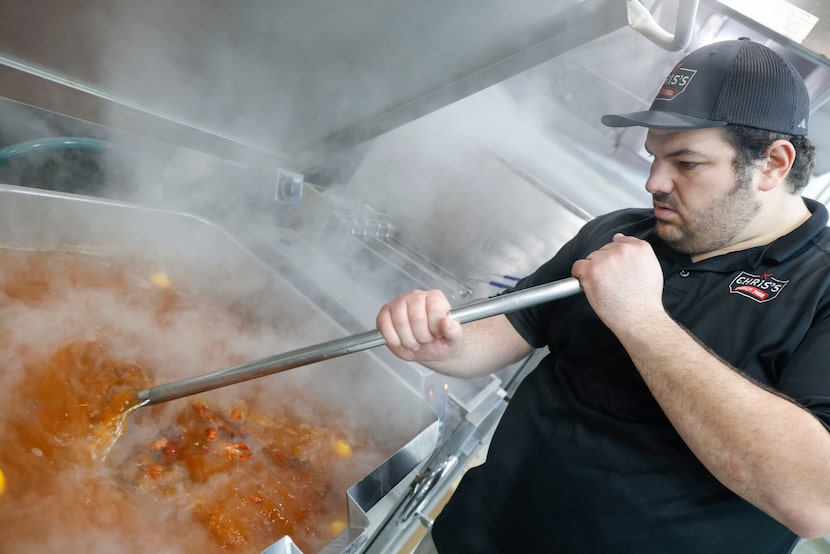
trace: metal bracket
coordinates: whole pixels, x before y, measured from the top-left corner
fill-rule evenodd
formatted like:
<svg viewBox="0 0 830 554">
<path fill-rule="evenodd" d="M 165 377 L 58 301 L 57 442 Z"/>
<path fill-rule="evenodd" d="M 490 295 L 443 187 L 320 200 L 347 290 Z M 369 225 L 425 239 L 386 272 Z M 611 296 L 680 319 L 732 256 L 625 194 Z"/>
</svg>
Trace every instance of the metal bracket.
<svg viewBox="0 0 830 554">
<path fill-rule="evenodd" d="M 398 517 L 397 524 L 402 525 L 409 521 L 415 515 L 420 522 L 428 528 L 431 528 L 432 520 L 423 513 L 427 503 L 429 494 L 436 486 L 440 482 L 444 476 L 448 474 L 458 462 L 459 458 L 453 454 L 442 461 L 432 470 L 428 473 L 423 473 L 419 475 L 413 483 L 414 488 L 412 494 L 402 512 Z"/>
<path fill-rule="evenodd" d="M 690 42 L 698 8 L 699 0 L 678 0 L 678 6 L 674 34 L 670 33 L 661 27 L 654 19 L 650 11 L 638 0 L 627 0 L 628 21 L 632 28 L 660 47 L 670 51 L 680 51 L 687 47 Z"/>
<path fill-rule="evenodd" d="M 297 204 L 301 203 L 304 180 L 304 175 L 280 169 L 277 176 L 275 195 L 275 200 L 278 202 Z"/>
</svg>

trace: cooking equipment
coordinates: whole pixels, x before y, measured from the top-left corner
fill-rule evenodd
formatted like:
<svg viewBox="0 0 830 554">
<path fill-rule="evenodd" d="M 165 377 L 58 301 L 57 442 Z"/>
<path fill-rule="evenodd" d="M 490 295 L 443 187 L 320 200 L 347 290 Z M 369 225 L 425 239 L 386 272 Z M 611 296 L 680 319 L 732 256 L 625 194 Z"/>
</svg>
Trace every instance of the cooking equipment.
<svg viewBox="0 0 830 554">
<path fill-rule="evenodd" d="M 79 196 L 0 185 L 0 246 L 15 249 L 134 255 L 153 260 L 176 276 L 175 267 L 190 266 L 189 274 L 197 290 L 210 290 L 230 304 L 254 306 L 260 319 L 285 328 L 285 345 L 340 334 L 343 330 L 287 279 L 272 269 L 235 238 L 210 222 L 187 214 L 153 209 Z M 322 550 L 333 553 L 353 550 L 366 541 L 368 529 L 374 524 L 368 515 L 371 509 L 427 457 L 438 439 L 438 421 L 436 415 L 418 391 L 413 389 L 377 359 L 364 352 L 339 361 L 336 367 L 325 361 L 302 372 L 285 373 L 267 383 L 272 389 L 260 389 L 280 402 L 282 389 L 305 390 L 319 403 L 366 430 L 381 447 L 385 461 L 363 477 L 349 491 L 349 526 Z M 290 536 L 274 543 L 273 552 L 294 548 Z M 157 368 L 156 378 L 174 380 L 173 368 Z M 291 313 L 303 315 L 295 322 Z"/>
<path fill-rule="evenodd" d="M 252 361 L 247 363 L 170 383 L 154 386 L 136 393 L 141 406 L 160 403 L 283 371 L 383 345 L 385 341 L 378 330 L 367 332 Z M 449 315 L 463 324 L 533 306 L 575 294 L 581 290 L 578 281 L 572 277 L 522 290 L 459 307 L 452 310 Z"/>
</svg>

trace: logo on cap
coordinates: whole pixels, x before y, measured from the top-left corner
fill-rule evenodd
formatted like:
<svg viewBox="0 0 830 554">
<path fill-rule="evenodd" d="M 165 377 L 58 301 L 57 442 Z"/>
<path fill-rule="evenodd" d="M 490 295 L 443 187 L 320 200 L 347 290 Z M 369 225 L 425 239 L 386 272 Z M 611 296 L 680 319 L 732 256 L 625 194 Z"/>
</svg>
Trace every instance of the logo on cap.
<svg viewBox="0 0 830 554">
<path fill-rule="evenodd" d="M 764 273 L 761 275 L 754 275 L 746 272 L 742 272 L 730 283 L 730 292 L 734 294 L 739 294 L 760 303 L 767 302 L 777 297 L 783 288 L 788 284 L 788 280 L 780 280 L 773 277 L 771 273 Z"/>
<path fill-rule="evenodd" d="M 698 70 L 684 68 L 679 65 L 668 75 L 654 100 L 671 100 L 682 94 Z"/>
</svg>

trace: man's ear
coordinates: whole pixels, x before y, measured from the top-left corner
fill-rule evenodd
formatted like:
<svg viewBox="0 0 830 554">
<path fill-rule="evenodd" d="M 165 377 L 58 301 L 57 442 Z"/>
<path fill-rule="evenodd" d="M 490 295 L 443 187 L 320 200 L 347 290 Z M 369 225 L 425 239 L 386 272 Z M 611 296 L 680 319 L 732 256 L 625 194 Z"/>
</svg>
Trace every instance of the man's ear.
<svg viewBox="0 0 830 554">
<path fill-rule="evenodd" d="M 783 183 L 788 175 L 796 156 L 795 149 L 793 145 L 789 141 L 781 139 L 775 141 L 767 148 L 761 169 L 761 181 L 759 184 L 760 190 L 771 190 Z"/>
</svg>

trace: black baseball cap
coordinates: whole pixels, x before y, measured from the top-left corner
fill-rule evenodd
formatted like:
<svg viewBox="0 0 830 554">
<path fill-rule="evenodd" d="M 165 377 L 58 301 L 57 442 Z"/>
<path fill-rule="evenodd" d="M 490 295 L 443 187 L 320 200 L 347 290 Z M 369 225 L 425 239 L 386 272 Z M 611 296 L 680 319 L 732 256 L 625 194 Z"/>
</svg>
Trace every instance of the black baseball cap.
<svg viewBox="0 0 830 554">
<path fill-rule="evenodd" d="M 601 118 L 603 124 L 610 127 L 644 126 L 650 128 L 675 130 L 709 128 L 733 124 L 793 135 L 806 135 L 809 112 L 809 95 L 802 78 L 790 62 L 766 46 L 745 38 L 709 44 L 688 54 L 670 73 L 662 85 L 649 110 L 617 115 L 606 115 Z"/>
</svg>

